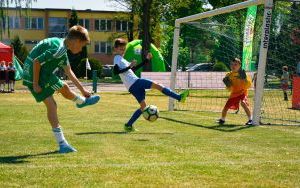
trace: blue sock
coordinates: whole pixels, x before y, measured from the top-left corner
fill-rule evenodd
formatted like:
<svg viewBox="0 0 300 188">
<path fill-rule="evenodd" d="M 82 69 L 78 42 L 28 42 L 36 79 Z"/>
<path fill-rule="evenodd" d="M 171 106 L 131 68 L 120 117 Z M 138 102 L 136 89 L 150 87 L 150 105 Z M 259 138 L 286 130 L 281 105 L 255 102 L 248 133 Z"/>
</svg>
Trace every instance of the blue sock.
<svg viewBox="0 0 300 188">
<path fill-rule="evenodd" d="M 142 113 L 143 112 L 139 109 L 137 109 L 133 114 L 129 121 L 128 121 L 127 125 L 132 126 L 135 121 L 139 118 Z"/>
<path fill-rule="evenodd" d="M 179 101 L 181 98 L 182 97 L 170 89 L 165 87 L 164 87 L 162 91 L 162 93 L 166 95 Z"/>
</svg>

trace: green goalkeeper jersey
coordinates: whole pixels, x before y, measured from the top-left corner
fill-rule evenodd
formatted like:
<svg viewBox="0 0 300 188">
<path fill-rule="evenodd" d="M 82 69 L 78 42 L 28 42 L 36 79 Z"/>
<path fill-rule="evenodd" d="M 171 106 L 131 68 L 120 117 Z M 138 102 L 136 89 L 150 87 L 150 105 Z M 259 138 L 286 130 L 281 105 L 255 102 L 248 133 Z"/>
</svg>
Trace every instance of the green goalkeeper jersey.
<svg viewBox="0 0 300 188">
<path fill-rule="evenodd" d="M 58 38 L 49 38 L 41 41 L 32 49 L 26 60 L 24 64 L 24 85 L 31 86 L 32 86 L 33 80 L 33 62 L 36 58 L 38 60 L 41 66 L 39 84 L 44 84 L 50 77 L 54 75 L 56 71 L 65 66 L 69 65 L 69 62 L 67 54 L 67 49 L 64 43 L 64 39 Z"/>
</svg>

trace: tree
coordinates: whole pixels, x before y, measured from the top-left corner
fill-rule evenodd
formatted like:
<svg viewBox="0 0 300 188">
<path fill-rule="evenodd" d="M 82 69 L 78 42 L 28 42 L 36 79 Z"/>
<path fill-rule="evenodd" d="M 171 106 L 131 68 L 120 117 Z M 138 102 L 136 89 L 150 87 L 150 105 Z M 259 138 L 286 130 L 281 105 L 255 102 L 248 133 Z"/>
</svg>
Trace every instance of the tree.
<svg viewBox="0 0 300 188">
<path fill-rule="evenodd" d="M 21 41 L 19 37 L 20 36 L 15 36 L 13 40 L 11 40 L 11 44 L 14 50 L 14 53 L 17 58 L 23 62 L 24 62 L 28 54 L 28 52 L 26 48 Z"/>
<path fill-rule="evenodd" d="M 71 14 L 69 21 L 69 28 L 70 28 L 75 25 L 78 25 L 78 20 L 77 11 L 74 9 L 72 9 Z"/>
<path fill-rule="evenodd" d="M 143 62 L 145 61 L 148 53 L 149 53 L 151 41 L 150 24 L 151 24 L 150 22 L 151 8 L 152 0 L 143 0 L 143 4 L 142 5 L 143 9 L 142 20 L 142 33 L 141 31 L 142 37 L 141 35 L 142 41 L 142 58 Z M 143 68 L 144 71 L 151 71 L 151 67 L 150 63 L 147 63 Z"/>
<path fill-rule="evenodd" d="M 79 71 L 78 67 L 81 63 L 82 59 L 84 59 L 88 57 L 87 49 L 86 45 L 85 47 L 83 47 L 81 52 L 78 54 L 72 54 L 72 53 L 69 49 L 68 52 L 68 56 L 72 69 L 76 75 L 77 76 L 81 75 L 80 74 L 80 69 Z M 77 11 L 74 9 L 72 9 L 71 15 L 69 21 L 69 26 L 70 28 L 76 25 L 78 25 L 78 20 Z"/>
<path fill-rule="evenodd" d="M 8 37 L 10 34 L 9 23 L 9 19 L 7 19 L 8 14 L 8 10 L 11 5 L 14 4 L 16 8 L 17 7 L 22 7 L 23 4 L 25 4 L 26 12 L 31 7 L 32 3 L 38 1 L 36 0 L 0 0 L 0 38 L 2 38 L 4 33 L 7 31 Z M 19 14 L 21 15 L 21 10 L 23 9 L 17 9 L 19 10 Z"/>
</svg>

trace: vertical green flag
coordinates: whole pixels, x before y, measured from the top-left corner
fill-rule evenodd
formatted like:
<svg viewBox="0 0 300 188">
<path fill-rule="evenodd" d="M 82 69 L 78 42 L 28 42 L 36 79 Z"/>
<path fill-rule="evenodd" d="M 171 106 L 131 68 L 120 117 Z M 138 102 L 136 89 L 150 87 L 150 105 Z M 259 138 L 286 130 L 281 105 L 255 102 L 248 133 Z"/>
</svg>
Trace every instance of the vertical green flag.
<svg viewBox="0 0 300 188">
<path fill-rule="evenodd" d="M 255 67 L 254 68 L 254 64 L 252 61 L 252 48 L 253 44 L 254 28 L 256 18 L 257 10 L 257 6 L 252 6 L 248 8 L 247 15 L 246 19 L 244 32 L 243 49 L 242 68 L 247 71 L 254 71 Z"/>
<path fill-rule="evenodd" d="M 17 58 L 14 56 L 13 58 L 13 62 L 15 69 L 15 79 L 17 80 L 21 80 L 23 77 L 23 70 L 19 63 Z"/>
</svg>

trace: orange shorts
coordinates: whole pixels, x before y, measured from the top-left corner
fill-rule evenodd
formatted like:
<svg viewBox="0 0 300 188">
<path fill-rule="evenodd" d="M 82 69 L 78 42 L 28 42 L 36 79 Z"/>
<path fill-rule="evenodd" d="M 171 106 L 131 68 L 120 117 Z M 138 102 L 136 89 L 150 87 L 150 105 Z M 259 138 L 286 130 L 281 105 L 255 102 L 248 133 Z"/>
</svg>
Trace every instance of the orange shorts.
<svg viewBox="0 0 300 188">
<path fill-rule="evenodd" d="M 228 109 L 237 110 L 239 109 L 239 105 L 242 100 L 246 105 L 250 106 L 249 105 L 247 95 L 243 94 L 236 97 L 230 98 L 229 98 L 227 102 L 226 103 L 225 108 Z"/>
</svg>

